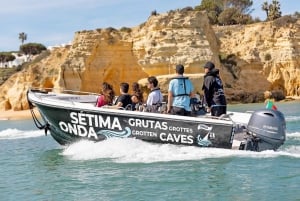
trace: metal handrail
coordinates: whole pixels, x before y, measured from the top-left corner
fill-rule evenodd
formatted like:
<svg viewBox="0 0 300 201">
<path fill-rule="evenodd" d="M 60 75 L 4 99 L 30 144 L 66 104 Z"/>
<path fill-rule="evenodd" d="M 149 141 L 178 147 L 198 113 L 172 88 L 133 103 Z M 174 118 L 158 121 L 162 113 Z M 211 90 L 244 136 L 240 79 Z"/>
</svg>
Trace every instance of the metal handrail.
<svg viewBox="0 0 300 201">
<path fill-rule="evenodd" d="M 34 91 L 40 91 L 42 93 L 55 92 L 71 94 L 82 95 L 82 94 L 85 95 L 83 94 L 92 95 L 99 95 L 99 93 L 91 92 L 79 91 L 75 90 L 71 90 L 59 88 L 42 88 L 36 87 L 33 87 L 29 88 L 29 90 Z"/>
</svg>

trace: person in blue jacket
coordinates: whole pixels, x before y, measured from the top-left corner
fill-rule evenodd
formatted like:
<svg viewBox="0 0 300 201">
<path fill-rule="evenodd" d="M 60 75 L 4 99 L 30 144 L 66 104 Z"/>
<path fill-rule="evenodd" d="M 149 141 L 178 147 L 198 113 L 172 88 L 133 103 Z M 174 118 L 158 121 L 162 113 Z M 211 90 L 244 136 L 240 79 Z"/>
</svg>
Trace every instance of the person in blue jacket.
<svg viewBox="0 0 300 201">
<path fill-rule="evenodd" d="M 184 70 L 184 66 L 180 64 L 176 66 L 176 72 L 177 76 L 172 79 L 169 84 L 168 93 L 168 98 L 167 113 L 186 116 L 191 116 L 190 98 L 193 97 L 193 92 L 194 88 L 192 83 L 189 79 L 188 77 L 183 76 Z"/>
</svg>

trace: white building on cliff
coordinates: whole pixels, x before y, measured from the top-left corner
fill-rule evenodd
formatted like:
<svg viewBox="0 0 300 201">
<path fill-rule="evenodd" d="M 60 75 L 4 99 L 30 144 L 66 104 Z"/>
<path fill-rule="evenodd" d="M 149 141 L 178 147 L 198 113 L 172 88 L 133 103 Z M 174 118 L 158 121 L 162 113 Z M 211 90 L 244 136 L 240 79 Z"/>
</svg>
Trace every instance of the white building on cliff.
<svg viewBox="0 0 300 201">
<path fill-rule="evenodd" d="M 29 57 L 25 55 L 20 55 L 17 53 L 12 53 L 12 55 L 14 55 L 16 59 L 12 61 L 8 62 L 0 62 L 0 68 L 10 68 L 18 66 L 23 64 L 23 63 L 28 61 Z"/>
</svg>

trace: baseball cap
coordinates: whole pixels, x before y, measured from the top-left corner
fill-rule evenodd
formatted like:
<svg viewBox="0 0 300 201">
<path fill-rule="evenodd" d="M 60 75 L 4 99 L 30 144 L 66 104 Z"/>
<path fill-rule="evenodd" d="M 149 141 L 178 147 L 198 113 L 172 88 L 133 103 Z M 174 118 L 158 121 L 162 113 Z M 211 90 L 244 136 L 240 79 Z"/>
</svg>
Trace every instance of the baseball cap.
<svg viewBox="0 0 300 201">
<path fill-rule="evenodd" d="M 204 68 L 208 68 L 210 70 L 214 69 L 215 67 L 214 63 L 213 63 L 209 61 L 204 65 Z"/>
</svg>

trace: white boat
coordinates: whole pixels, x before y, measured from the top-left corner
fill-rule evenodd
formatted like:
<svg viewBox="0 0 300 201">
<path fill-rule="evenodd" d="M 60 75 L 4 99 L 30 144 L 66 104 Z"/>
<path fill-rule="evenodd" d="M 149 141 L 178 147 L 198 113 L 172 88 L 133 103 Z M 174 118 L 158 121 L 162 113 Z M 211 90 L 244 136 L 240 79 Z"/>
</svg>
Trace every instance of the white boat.
<svg viewBox="0 0 300 201">
<path fill-rule="evenodd" d="M 130 137 L 154 143 L 167 143 L 203 147 L 211 147 L 229 149 L 249 150 L 253 151 L 276 150 L 285 142 L 286 134 L 286 125 L 284 115 L 279 111 L 265 109 L 252 112 L 230 112 L 220 117 L 214 117 L 197 111 L 191 117 L 167 114 L 159 112 L 151 112 L 127 110 L 123 108 L 115 109 L 108 107 L 96 107 L 97 94 L 85 93 L 82 92 L 75 94 L 69 91 L 57 92 L 46 90 L 30 89 L 27 94 L 28 101 L 31 108 L 37 107 L 42 119 L 37 118 L 33 109 L 32 112 L 33 119 L 38 129 L 44 129 L 46 134 L 50 132 L 51 136 L 61 145 L 67 145 L 82 139 L 96 141 L 101 141 L 112 137 L 125 138 Z"/>
</svg>

